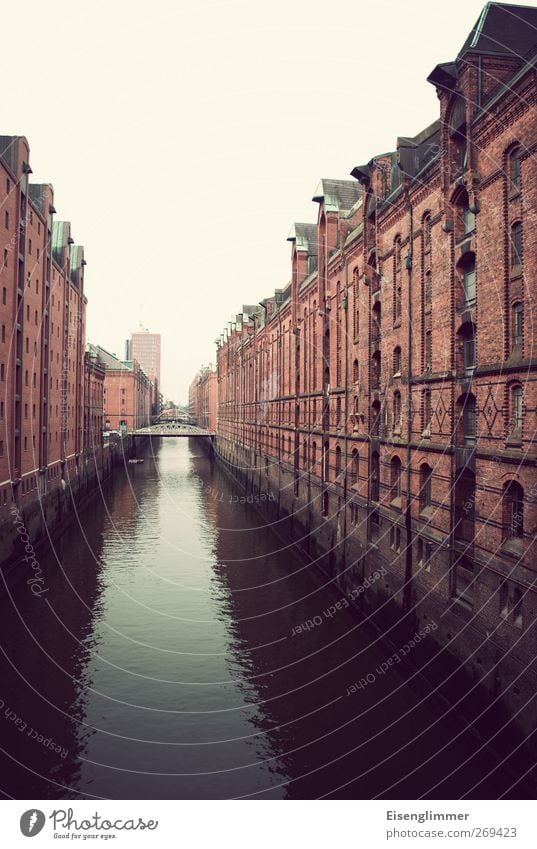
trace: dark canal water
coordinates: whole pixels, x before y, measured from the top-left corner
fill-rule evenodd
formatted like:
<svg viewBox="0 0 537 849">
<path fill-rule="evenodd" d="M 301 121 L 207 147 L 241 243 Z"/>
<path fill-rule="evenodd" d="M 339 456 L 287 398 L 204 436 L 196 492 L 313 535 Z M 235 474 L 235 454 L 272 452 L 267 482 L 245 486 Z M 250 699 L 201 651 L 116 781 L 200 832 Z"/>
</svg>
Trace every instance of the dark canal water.
<svg viewBox="0 0 537 849">
<path fill-rule="evenodd" d="M 39 553 L 48 592 L 36 599 L 22 580 L 0 602 L 1 663 L 0 692 L 0 787 L 5 798 L 318 798 L 445 798 L 519 796 L 512 774 L 467 731 L 447 710 L 397 666 L 382 676 L 374 672 L 394 650 L 379 642 L 377 633 L 344 608 L 330 619 L 322 613 L 340 597 L 285 550 L 251 507 L 234 501 L 237 491 L 194 441 L 168 439 L 156 444 L 142 466 L 124 468 L 47 555 Z M 347 688 L 367 674 L 375 680 L 349 696 Z M 323 623 L 297 634 L 297 626 L 316 617 Z"/>
</svg>

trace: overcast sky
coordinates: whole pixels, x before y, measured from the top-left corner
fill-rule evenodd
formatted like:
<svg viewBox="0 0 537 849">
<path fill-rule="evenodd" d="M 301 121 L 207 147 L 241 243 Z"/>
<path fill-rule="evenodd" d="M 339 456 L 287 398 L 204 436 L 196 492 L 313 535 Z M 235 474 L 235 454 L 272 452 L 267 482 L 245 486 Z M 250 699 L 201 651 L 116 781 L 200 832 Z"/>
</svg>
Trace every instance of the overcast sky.
<svg viewBox="0 0 537 849">
<path fill-rule="evenodd" d="M 195 371 L 215 359 L 214 339 L 243 303 L 255 303 L 289 281 L 291 246 L 285 241 L 293 221 L 316 221 L 317 206 L 311 200 L 320 177 L 347 178 L 353 166 L 368 161 L 374 154 L 394 149 L 397 135 L 414 135 L 438 117 L 436 93 L 425 78 L 437 62 L 453 60 L 484 5 L 483 0 L 373 0 L 341 0 L 335 3 L 318 0 L 196 0 L 117 1 L 29 0 L 2 8 L 2 134 L 25 135 L 29 140 L 34 181 L 54 184 L 57 218 L 71 220 L 75 242 L 85 244 L 89 339 L 124 357 L 124 339 L 141 323 L 162 336 L 164 396 L 183 402 Z"/>
</svg>

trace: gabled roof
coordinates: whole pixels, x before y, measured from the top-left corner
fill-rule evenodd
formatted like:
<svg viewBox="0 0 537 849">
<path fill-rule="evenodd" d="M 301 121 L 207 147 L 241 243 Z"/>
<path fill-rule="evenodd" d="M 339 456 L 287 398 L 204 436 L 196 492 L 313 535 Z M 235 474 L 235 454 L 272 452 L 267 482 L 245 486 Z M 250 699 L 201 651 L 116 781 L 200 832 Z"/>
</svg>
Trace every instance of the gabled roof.
<svg viewBox="0 0 537 849">
<path fill-rule="evenodd" d="M 461 59 L 466 53 L 473 52 L 509 56 L 522 59 L 534 51 L 537 45 L 537 8 L 533 7 L 503 3 L 490 2 L 486 5 L 460 51 L 457 59 Z"/>
<path fill-rule="evenodd" d="M 318 242 L 317 225 L 312 223 L 295 223 L 292 228 L 286 240 L 295 242 L 296 248 L 298 250 L 306 251 L 311 256 L 318 256 Z"/>
<path fill-rule="evenodd" d="M 438 119 L 414 137 L 399 137 L 397 141 L 399 164 L 401 171 L 411 177 L 416 176 L 423 168 L 437 157 L 439 153 L 440 135 L 440 123 Z"/>
<path fill-rule="evenodd" d="M 324 202 L 326 211 L 330 211 L 341 212 L 350 210 L 361 198 L 362 194 L 360 186 L 356 182 L 344 180 L 321 179 L 312 200 L 319 203 Z"/>
<path fill-rule="evenodd" d="M 98 344 L 95 348 L 96 353 L 103 363 L 106 369 L 132 371 L 132 364 L 128 364 L 128 362 L 119 360 L 115 355 L 109 352 Z"/>
</svg>

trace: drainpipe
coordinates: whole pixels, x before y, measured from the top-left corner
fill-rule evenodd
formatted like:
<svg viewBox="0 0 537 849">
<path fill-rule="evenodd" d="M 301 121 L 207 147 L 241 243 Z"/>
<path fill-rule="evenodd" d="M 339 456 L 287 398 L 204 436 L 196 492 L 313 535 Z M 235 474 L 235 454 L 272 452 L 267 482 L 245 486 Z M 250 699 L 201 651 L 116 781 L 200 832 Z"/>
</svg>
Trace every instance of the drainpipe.
<svg viewBox="0 0 537 849">
<path fill-rule="evenodd" d="M 343 501 L 344 505 L 343 518 L 343 559 L 345 564 L 346 560 L 345 553 L 346 548 L 347 514 L 347 510 L 346 506 L 347 498 L 348 465 L 348 436 L 347 432 L 349 416 L 348 401 L 348 267 L 345 254 L 345 235 L 341 233 L 341 251 L 345 277 L 344 294 L 342 301 L 342 307 L 344 314 L 345 344 L 345 356 L 344 385 L 345 394 L 344 407 L 345 438 L 344 441 L 344 460 Z"/>
<path fill-rule="evenodd" d="M 407 435 L 406 458 L 406 490 L 407 494 L 405 512 L 406 543 L 405 558 L 405 579 L 403 597 L 403 612 L 408 612 L 412 605 L 413 542 L 412 538 L 411 489 L 411 477 L 410 466 L 411 462 L 412 414 L 412 347 L 413 341 L 412 324 L 413 320 L 412 303 L 412 272 L 413 232 L 413 211 L 408 190 L 408 182 L 405 186 L 406 201 L 408 210 L 409 249 L 405 263 L 408 274 L 407 282 L 408 304 L 407 373 Z"/>
</svg>

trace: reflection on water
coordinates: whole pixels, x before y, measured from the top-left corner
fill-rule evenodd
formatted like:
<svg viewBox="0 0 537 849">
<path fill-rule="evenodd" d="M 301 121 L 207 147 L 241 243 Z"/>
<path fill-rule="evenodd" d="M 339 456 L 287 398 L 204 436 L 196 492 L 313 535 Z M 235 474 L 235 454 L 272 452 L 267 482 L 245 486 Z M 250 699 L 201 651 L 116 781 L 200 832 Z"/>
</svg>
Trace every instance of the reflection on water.
<svg viewBox="0 0 537 849">
<path fill-rule="evenodd" d="M 2 663 L 0 702 L 1 790 L 14 798 L 221 798 L 250 796 L 264 798 L 314 798 L 320 796 L 410 798 L 421 797 L 456 798 L 468 791 L 471 796 L 496 797 L 514 782 L 487 750 L 471 756 L 480 746 L 447 711 L 418 685 L 405 682 L 403 669 L 394 668 L 351 696 L 347 688 L 376 669 L 391 652 L 371 629 L 344 609 L 330 619 L 321 614 L 336 598 L 314 573 L 285 550 L 251 507 L 233 501 L 234 488 L 195 443 L 170 439 L 154 445 L 154 456 L 120 474 L 47 555 L 40 556 L 49 591 L 39 600 L 21 582 L 0 602 Z M 322 623 L 296 634 L 298 625 L 314 619 Z"/>
</svg>

